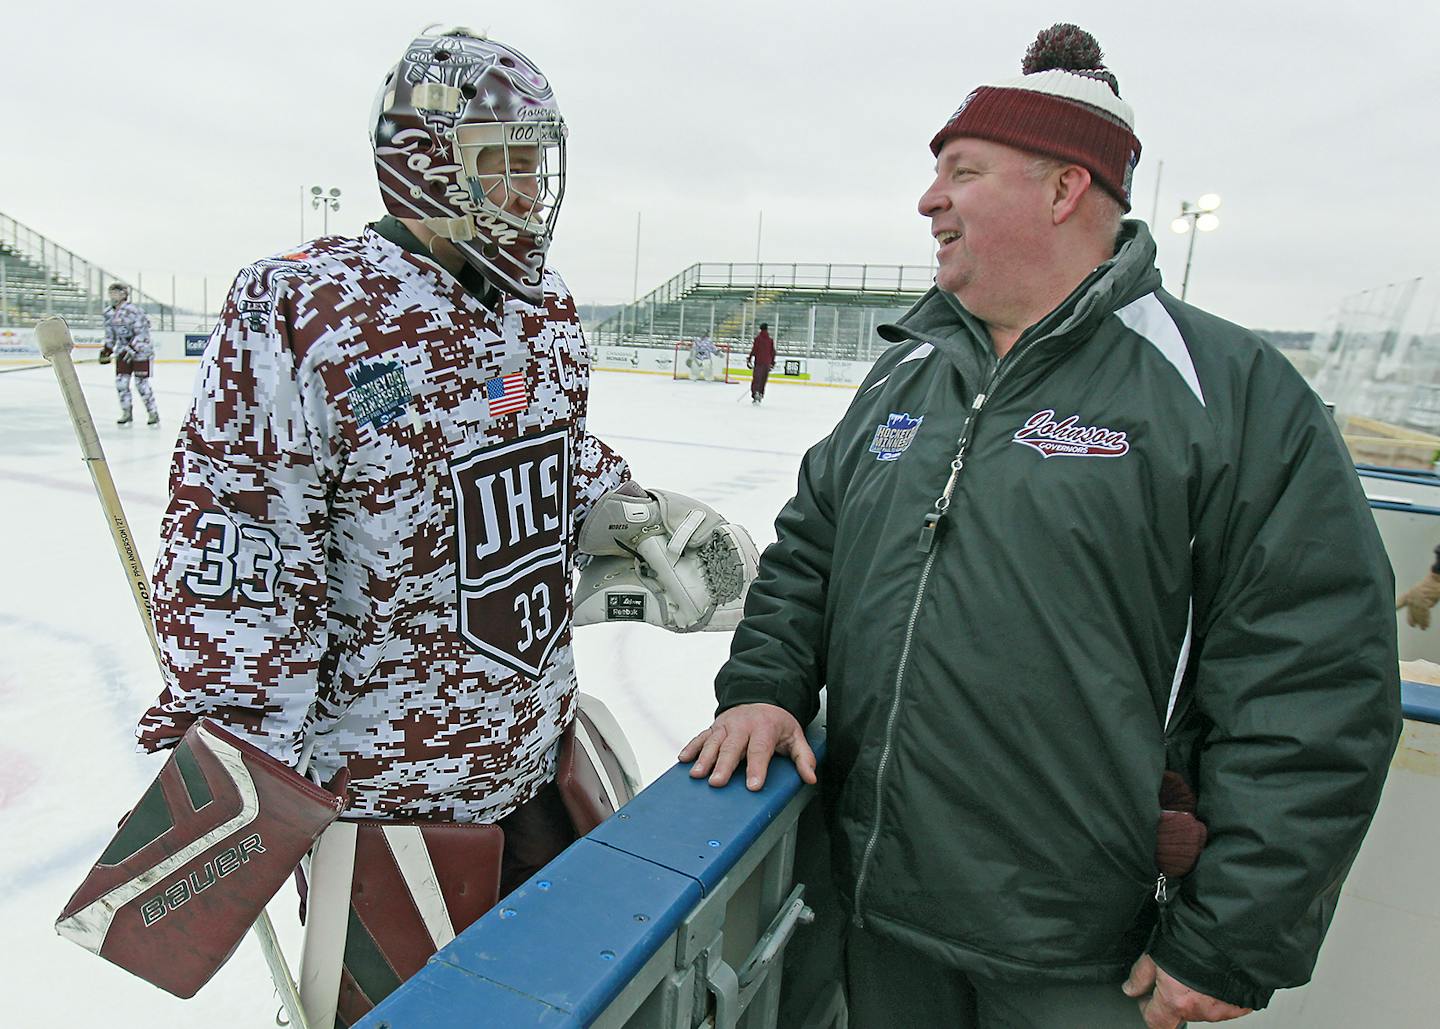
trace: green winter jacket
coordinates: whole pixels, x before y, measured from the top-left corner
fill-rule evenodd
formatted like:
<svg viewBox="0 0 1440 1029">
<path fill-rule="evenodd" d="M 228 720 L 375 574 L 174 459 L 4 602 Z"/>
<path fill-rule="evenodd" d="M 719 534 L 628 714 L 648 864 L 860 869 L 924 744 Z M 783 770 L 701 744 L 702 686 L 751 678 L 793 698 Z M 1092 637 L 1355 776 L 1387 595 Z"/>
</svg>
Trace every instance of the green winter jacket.
<svg viewBox="0 0 1440 1029">
<path fill-rule="evenodd" d="M 721 710 L 747 702 L 778 703 L 806 724 L 828 686 L 828 757 L 822 773 L 838 883 L 854 922 L 965 970 L 1000 978 L 1119 982 L 1143 949 L 1187 985 L 1235 1004 L 1262 1008 L 1275 988 L 1307 981 L 1339 887 L 1375 810 L 1400 725 L 1392 575 L 1351 461 L 1324 406 L 1284 358 L 1249 332 L 1181 303 L 1163 291 L 1145 225 L 1126 221 L 1118 251 L 996 363 L 986 330 L 949 295 L 933 289 L 897 324 L 880 330 L 895 345 L 876 365 L 838 426 L 807 453 L 715 687 Z M 1154 862 L 1159 780 L 1168 764 L 1194 785 L 1210 839 L 1194 871 L 1179 884 L 1160 881 Z M 948 511 L 940 498 L 956 466 Z"/>
</svg>

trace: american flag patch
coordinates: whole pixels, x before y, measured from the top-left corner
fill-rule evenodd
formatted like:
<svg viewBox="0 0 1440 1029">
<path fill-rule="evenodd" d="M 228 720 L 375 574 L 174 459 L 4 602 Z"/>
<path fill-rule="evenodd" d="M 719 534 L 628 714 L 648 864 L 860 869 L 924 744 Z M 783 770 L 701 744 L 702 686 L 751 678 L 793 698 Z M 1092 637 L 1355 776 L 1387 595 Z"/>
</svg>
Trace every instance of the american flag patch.
<svg viewBox="0 0 1440 1029">
<path fill-rule="evenodd" d="M 484 388 L 490 416 L 497 417 L 523 410 L 529 405 L 525 387 L 525 378 L 523 373 L 513 373 L 487 380 L 484 384 Z"/>
</svg>

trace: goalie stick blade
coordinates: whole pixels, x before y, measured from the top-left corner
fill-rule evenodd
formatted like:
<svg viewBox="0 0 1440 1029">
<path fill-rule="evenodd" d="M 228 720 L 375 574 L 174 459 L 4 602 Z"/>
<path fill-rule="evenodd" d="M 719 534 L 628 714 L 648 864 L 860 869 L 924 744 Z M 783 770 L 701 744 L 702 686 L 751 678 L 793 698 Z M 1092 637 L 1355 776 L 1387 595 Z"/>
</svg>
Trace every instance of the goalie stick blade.
<svg viewBox="0 0 1440 1029">
<path fill-rule="evenodd" d="M 56 921 L 56 932 L 154 985 L 184 999 L 192 996 L 217 972 L 322 830 L 339 815 L 344 798 L 310 783 L 281 762 L 203 718 L 192 725 Z"/>
</svg>

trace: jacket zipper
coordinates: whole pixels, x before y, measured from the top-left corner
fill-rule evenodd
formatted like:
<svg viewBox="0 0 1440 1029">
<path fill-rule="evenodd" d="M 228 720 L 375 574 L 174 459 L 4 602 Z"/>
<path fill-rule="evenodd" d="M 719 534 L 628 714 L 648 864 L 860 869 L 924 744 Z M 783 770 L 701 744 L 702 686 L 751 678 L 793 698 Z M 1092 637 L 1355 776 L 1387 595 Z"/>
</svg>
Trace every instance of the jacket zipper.
<svg viewBox="0 0 1440 1029">
<path fill-rule="evenodd" d="M 884 747 L 877 768 L 872 829 L 865 847 L 857 875 L 852 920 L 857 928 L 864 928 L 862 901 L 870 864 L 881 827 L 884 779 L 893 746 L 893 735 L 903 694 L 904 677 L 913 641 L 915 627 L 929 577 L 938 553 L 934 548 L 936 533 L 949 508 L 972 436 L 972 429 L 984 404 L 1017 361 L 1043 337 L 1037 337 L 1012 354 L 1008 363 L 1002 359 L 983 391 L 976 394 L 962 427 L 948 480 L 932 511 L 925 515 L 916 549 L 927 554 L 907 626 L 897 671 L 891 707 L 887 718 Z"/>
</svg>

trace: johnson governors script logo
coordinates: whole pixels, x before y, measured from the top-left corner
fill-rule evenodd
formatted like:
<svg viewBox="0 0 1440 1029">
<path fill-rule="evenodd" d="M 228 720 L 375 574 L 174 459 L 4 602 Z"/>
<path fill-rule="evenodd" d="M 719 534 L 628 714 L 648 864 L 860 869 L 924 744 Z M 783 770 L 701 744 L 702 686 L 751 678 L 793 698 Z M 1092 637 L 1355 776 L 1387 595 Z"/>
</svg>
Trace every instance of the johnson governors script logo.
<svg viewBox="0 0 1440 1029">
<path fill-rule="evenodd" d="M 1078 425 L 1078 414 L 1056 421 L 1054 410 L 1047 409 L 1034 413 L 1013 436 L 1012 440 L 1037 451 L 1045 458 L 1052 456 L 1118 457 L 1128 453 L 1129 444 L 1126 432 L 1102 427 Z"/>
<path fill-rule="evenodd" d="M 911 417 L 908 413 L 890 413 L 886 423 L 877 427 L 868 451 L 875 454 L 878 461 L 895 461 L 909 447 L 923 421 L 924 416 Z"/>
<path fill-rule="evenodd" d="M 570 566 L 568 535 L 570 486 L 567 431 L 563 428 L 485 448 L 451 464 L 457 506 L 458 536 L 457 571 L 459 601 L 458 624 L 461 635 L 488 657 L 523 674 L 537 677 L 567 622 L 566 589 Z"/>
</svg>

